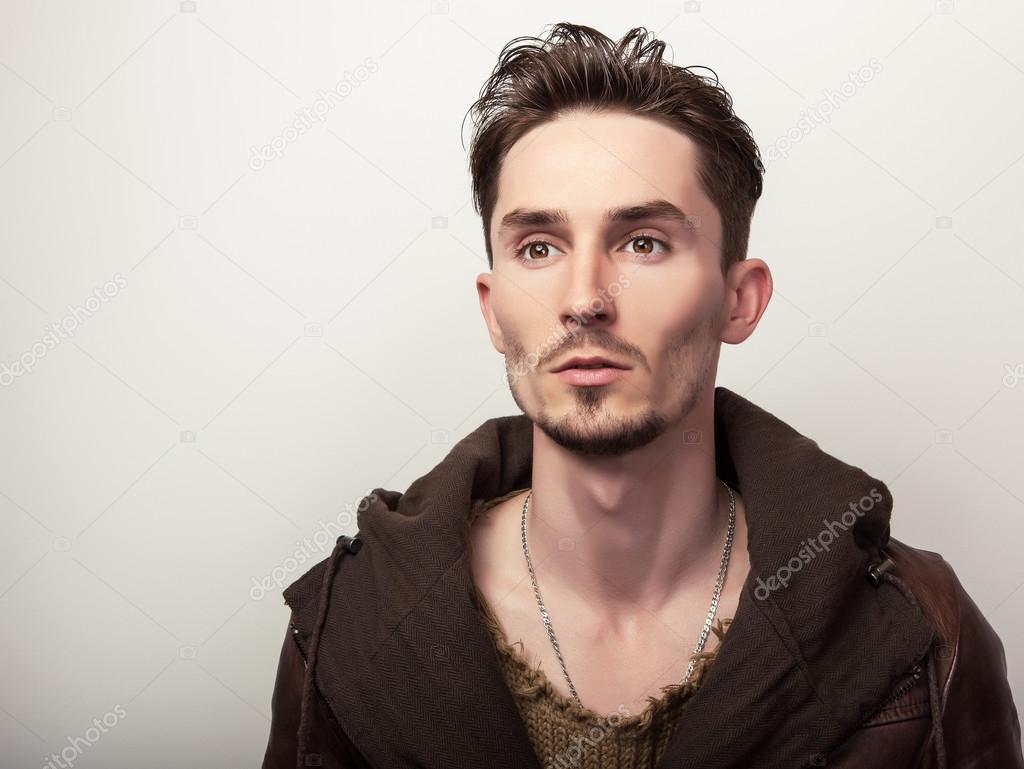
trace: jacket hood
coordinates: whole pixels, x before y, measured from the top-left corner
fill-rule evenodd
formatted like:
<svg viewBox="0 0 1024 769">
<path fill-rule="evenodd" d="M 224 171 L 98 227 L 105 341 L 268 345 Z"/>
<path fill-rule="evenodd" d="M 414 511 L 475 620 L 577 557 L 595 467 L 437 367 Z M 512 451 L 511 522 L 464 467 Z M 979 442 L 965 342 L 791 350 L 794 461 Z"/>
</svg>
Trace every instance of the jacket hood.
<svg viewBox="0 0 1024 769">
<path fill-rule="evenodd" d="M 907 670 L 926 654 L 935 633 L 909 595 L 888 580 L 869 580 L 868 569 L 885 559 L 880 550 L 888 542 L 892 497 L 885 483 L 821 450 L 817 443 L 738 394 L 720 386 L 714 389 L 716 473 L 744 496 L 751 567 L 728 633 L 666 750 L 664 766 L 793 767 L 820 761 L 866 718 Z M 468 556 L 468 517 L 474 502 L 531 485 L 533 422 L 524 414 L 489 419 L 457 443 L 436 467 L 413 482 L 405 493 L 378 488 L 360 502 L 358 552 L 344 536 L 330 557 L 318 563 L 283 592 L 316 685 L 351 741 L 373 766 L 437 768 L 457 766 L 540 767 L 487 633 L 471 599 L 472 578 Z"/>
</svg>

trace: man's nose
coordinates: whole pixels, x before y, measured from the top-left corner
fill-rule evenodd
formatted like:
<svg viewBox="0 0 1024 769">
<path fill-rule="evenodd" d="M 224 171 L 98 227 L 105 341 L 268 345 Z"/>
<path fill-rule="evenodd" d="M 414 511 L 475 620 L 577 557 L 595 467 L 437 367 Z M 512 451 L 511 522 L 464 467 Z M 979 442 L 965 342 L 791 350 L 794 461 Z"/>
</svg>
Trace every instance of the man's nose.
<svg viewBox="0 0 1024 769">
<path fill-rule="evenodd" d="M 612 256 L 602 243 L 592 242 L 574 250 L 567 259 L 568 273 L 560 311 L 561 322 L 569 328 L 581 325 L 610 324 L 616 319 L 616 304 L 611 289 L 620 268 Z"/>
</svg>

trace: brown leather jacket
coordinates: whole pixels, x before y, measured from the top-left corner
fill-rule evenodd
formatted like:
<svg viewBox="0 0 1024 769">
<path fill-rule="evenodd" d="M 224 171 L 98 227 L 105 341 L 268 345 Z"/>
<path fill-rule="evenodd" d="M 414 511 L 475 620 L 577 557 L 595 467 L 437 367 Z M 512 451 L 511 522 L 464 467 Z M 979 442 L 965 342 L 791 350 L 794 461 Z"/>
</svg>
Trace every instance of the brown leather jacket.
<svg viewBox="0 0 1024 769">
<path fill-rule="evenodd" d="M 936 638 L 924 662 L 914 667 L 905 681 L 897 684 L 877 712 L 865 720 L 827 759 L 827 766 L 846 769 L 877 766 L 962 769 L 988 767 L 1024 768 L 1019 721 L 1008 682 L 1004 650 L 1001 641 L 970 596 L 964 590 L 950 565 L 937 553 L 910 547 L 892 538 L 884 551 L 893 563 L 890 573 L 900 579 L 918 600 L 926 621 L 937 630 Z"/>
<path fill-rule="evenodd" d="M 746 506 L 752 567 L 730 631 L 668 747 L 661 766 L 776 769 L 806 767 L 917 769 L 1024 769 L 1019 720 L 1008 683 L 1003 644 L 942 556 L 909 546 L 888 536 L 892 498 L 882 482 L 822 452 L 814 443 L 733 392 L 716 389 L 716 462 L 719 477 L 742 488 Z M 262 769 L 388 767 L 540 767 L 469 596 L 464 531 L 458 527 L 470 499 L 488 499 L 528 484 L 530 433 L 524 416 L 490 420 L 461 442 L 441 465 L 402 494 L 375 488 L 357 538 L 341 536 L 333 552 L 284 591 L 292 610 L 272 698 L 272 725 Z M 867 499 L 869 485 L 878 504 L 786 586 L 759 598 L 756 586 L 792 553 L 793 543 L 825 522 L 820 513 L 838 500 Z"/>
</svg>

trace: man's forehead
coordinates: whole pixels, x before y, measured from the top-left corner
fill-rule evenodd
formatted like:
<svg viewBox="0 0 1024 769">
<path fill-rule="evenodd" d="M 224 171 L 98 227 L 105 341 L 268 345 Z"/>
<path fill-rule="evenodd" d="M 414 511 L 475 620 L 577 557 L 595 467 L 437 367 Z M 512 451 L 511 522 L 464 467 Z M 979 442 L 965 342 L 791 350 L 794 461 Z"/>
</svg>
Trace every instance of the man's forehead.
<svg viewBox="0 0 1024 769">
<path fill-rule="evenodd" d="M 673 175 L 695 170 L 700 154 L 697 143 L 683 131 L 655 118 L 633 114 L 612 112 L 608 113 L 571 113 L 538 124 L 519 137 L 510 147 L 501 162 L 501 171 L 511 171 L 510 180 L 514 185 L 529 184 L 534 181 L 548 185 L 553 175 L 571 172 L 600 177 L 619 184 L 633 176 L 635 182 L 664 180 L 669 173 Z"/>
<path fill-rule="evenodd" d="M 496 204 L 492 212 L 492 224 L 496 234 L 518 226 L 572 224 L 574 219 L 592 218 L 612 222 L 641 218 L 660 217 L 686 223 L 706 202 L 698 177 L 699 152 L 692 139 L 679 131 L 651 118 L 613 113 L 564 116 L 536 126 L 517 140 L 506 156 L 497 175 Z"/>
</svg>

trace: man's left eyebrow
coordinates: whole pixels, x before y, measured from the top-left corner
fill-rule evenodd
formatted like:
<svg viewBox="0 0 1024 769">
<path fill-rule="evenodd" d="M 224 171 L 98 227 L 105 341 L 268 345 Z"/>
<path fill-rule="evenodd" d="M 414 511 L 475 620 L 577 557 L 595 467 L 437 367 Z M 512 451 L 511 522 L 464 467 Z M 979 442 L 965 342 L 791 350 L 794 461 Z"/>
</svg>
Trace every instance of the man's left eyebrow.
<svg viewBox="0 0 1024 769">
<path fill-rule="evenodd" d="M 627 206 L 610 209 L 606 212 L 607 220 L 613 222 L 630 222 L 648 219 L 665 219 L 675 221 L 687 227 L 691 226 L 691 220 L 682 210 L 667 200 L 659 199 L 632 206 Z"/>
</svg>

